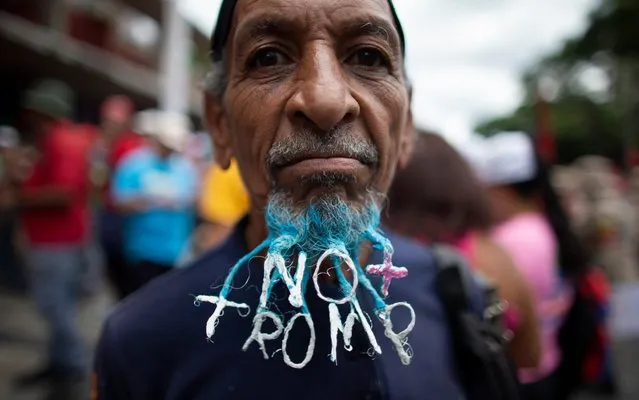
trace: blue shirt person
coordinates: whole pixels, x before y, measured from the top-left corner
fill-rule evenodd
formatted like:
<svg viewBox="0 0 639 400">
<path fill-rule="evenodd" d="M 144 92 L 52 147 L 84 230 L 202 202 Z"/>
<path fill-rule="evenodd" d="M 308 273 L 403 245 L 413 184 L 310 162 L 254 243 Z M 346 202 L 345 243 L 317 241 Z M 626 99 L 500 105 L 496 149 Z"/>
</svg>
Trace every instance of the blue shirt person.
<svg viewBox="0 0 639 400">
<path fill-rule="evenodd" d="M 198 177 L 196 169 L 188 159 L 179 153 L 184 138 L 177 135 L 171 136 L 171 130 L 180 131 L 164 122 L 162 127 L 148 129 L 149 145 L 135 151 L 122 160 L 116 169 L 111 189 L 114 200 L 118 208 L 125 212 L 123 235 L 125 255 L 134 275 L 144 274 L 135 285 L 139 286 L 151 278 L 174 267 L 179 258 L 186 249 L 195 223 L 195 203 L 198 187 Z M 156 111 L 157 124 L 167 117 Z"/>
</svg>

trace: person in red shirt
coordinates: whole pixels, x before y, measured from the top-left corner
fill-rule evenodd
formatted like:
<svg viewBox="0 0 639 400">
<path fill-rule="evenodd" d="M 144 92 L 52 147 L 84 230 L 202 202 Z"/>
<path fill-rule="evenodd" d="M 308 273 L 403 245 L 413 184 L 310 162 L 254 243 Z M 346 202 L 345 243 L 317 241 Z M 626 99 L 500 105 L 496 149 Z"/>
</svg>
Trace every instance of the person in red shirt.
<svg viewBox="0 0 639 400">
<path fill-rule="evenodd" d="M 105 258 L 108 277 L 120 298 L 123 298 L 132 291 L 132 285 L 122 248 L 122 222 L 120 213 L 116 209 L 110 196 L 110 187 L 111 175 L 121 160 L 131 152 L 144 145 L 146 139 L 131 129 L 131 123 L 134 106 L 128 96 L 116 95 L 106 99 L 101 108 L 101 123 L 99 129 L 99 139 L 94 150 L 92 174 L 94 186 L 98 189 L 103 207 L 99 223 L 101 245 Z"/>
<path fill-rule="evenodd" d="M 70 88 L 62 82 L 47 80 L 39 83 L 26 93 L 23 105 L 27 124 L 25 134 L 36 151 L 31 162 L 31 168 L 19 186 L 18 195 L 21 222 L 27 242 L 26 258 L 30 274 L 30 285 L 34 299 L 50 329 L 51 335 L 49 346 L 48 363 L 43 369 L 20 379 L 18 383 L 25 386 L 44 380 L 56 382 L 55 387 L 62 391 L 87 379 L 88 356 L 75 320 L 77 284 L 85 262 L 84 246 L 89 235 L 90 225 L 88 166 L 87 156 L 88 142 L 85 130 L 68 120 L 72 115 L 74 95 Z"/>
</svg>

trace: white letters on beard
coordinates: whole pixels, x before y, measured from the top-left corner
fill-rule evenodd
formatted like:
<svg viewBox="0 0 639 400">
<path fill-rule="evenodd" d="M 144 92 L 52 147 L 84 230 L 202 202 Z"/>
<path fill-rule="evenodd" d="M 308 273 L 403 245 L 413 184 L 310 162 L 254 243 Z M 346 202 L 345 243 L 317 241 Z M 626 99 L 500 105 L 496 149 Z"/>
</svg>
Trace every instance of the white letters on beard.
<svg viewBox="0 0 639 400">
<path fill-rule="evenodd" d="M 354 323 L 361 323 L 370 344 L 370 350 L 377 354 L 381 354 L 382 350 L 375 336 L 367 315 L 363 312 L 357 297 L 358 283 L 362 282 L 364 287 L 374 299 L 376 315 L 384 328 L 384 333 L 390 340 L 404 365 L 410 364 L 411 356 L 407 339 L 415 324 L 415 313 L 410 304 L 404 302 L 386 305 L 382 298 L 369 281 L 364 270 L 356 264 L 344 248 L 329 248 L 320 256 L 312 273 L 313 285 L 318 297 L 328 303 L 331 345 L 330 360 L 337 363 L 338 332 L 342 332 L 345 351 L 352 351 L 351 340 Z M 287 267 L 285 258 L 279 252 L 269 252 L 265 261 L 262 288 L 258 309 L 254 318 L 252 331 L 242 348 L 245 352 L 254 341 L 266 359 L 270 358 L 266 348 L 266 341 L 276 340 L 284 333 L 280 349 L 285 363 L 291 367 L 299 369 L 304 367 L 312 360 L 315 348 L 316 335 L 313 320 L 307 307 L 304 295 L 305 286 L 311 275 L 311 270 L 307 265 L 307 255 L 300 251 L 293 276 L 291 273 L 292 267 Z M 325 296 L 321 291 L 318 279 L 321 265 L 329 258 L 339 265 L 345 265 L 351 273 L 352 284 L 344 278 L 342 271 L 338 270 L 338 281 L 345 296 L 337 299 Z M 206 325 L 206 333 L 209 340 L 213 335 L 225 307 L 232 307 L 244 312 L 243 316 L 249 315 L 250 309 L 247 304 L 233 302 L 221 296 L 196 296 L 196 302 L 207 302 L 215 305 L 215 309 Z M 298 319 L 304 319 L 310 332 L 308 345 L 304 358 L 300 361 L 292 361 L 286 347 L 290 333 Z M 279 315 L 269 309 L 269 300 L 273 286 L 280 281 L 285 284 L 289 292 L 288 302 L 299 311 L 285 325 Z M 407 307 L 410 313 L 410 322 L 402 332 L 395 332 L 391 318 L 392 310 L 397 307 Z M 338 305 L 349 304 L 350 310 L 343 323 Z M 263 326 L 268 319 L 273 323 L 274 329 L 270 332 L 262 332 Z"/>
</svg>

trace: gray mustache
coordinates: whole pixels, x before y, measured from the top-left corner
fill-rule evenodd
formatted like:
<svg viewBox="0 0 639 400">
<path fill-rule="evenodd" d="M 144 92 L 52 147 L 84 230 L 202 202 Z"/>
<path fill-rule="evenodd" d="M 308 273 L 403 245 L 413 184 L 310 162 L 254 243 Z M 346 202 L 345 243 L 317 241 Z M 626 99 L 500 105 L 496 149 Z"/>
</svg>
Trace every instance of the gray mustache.
<svg viewBox="0 0 639 400">
<path fill-rule="evenodd" d="M 311 129 L 303 129 L 288 137 L 273 144 L 269 151 L 267 158 L 267 163 L 270 168 L 281 168 L 309 158 L 320 158 L 343 157 L 356 159 L 366 165 L 375 165 L 379 159 L 379 153 L 372 141 L 352 134 L 347 127 L 339 127 L 326 132 L 319 133 Z"/>
</svg>

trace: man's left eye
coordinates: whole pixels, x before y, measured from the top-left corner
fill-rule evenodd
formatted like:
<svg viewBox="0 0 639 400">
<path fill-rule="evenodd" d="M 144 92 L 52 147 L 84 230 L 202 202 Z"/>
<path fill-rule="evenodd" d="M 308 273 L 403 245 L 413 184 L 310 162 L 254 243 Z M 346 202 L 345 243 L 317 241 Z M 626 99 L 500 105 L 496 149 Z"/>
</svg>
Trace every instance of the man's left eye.
<svg viewBox="0 0 639 400">
<path fill-rule="evenodd" d="M 347 63 L 352 65 L 365 67 L 368 68 L 377 68 L 388 67 L 388 63 L 382 52 L 374 48 L 360 48 L 352 55 L 346 60 Z"/>
<path fill-rule="evenodd" d="M 288 58 L 281 51 L 276 48 L 272 47 L 268 47 L 259 50 L 250 58 L 248 63 L 249 67 L 254 68 L 265 68 L 278 66 L 286 64 L 290 62 Z"/>
</svg>

